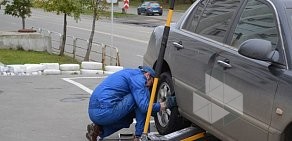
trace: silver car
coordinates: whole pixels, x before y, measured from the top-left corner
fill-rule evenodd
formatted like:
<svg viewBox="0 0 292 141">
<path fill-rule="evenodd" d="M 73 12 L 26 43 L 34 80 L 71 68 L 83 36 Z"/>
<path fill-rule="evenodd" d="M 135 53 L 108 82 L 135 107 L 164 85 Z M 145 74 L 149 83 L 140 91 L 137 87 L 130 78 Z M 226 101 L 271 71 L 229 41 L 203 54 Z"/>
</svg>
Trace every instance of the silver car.
<svg viewBox="0 0 292 141">
<path fill-rule="evenodd" d="M 178 107 L 157 114 L 155 121 L 157 129 L 161 134 L 166 134 L 190 125 L 192 123 L 214 135 L 221 140 L 256 141 L 292 141 L 292 43 L 292 0 L 196 0 L 179 21 L 171 26 L 158 89 L 157 100 L 168 95 L 176 95 Z M 164 26 L 158 26 L 152 33 L 144 59 L 144 65 L 155 67 L 161 43 Z"/>
</svg>

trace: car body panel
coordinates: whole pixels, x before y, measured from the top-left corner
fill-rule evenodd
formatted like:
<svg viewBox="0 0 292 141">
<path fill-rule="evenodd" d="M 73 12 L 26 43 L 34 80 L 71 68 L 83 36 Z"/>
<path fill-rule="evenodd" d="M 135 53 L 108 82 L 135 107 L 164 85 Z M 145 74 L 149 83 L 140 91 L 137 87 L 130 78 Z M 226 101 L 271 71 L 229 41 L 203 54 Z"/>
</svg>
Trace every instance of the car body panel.
<svg viewBox="0 0 292 141">
<path fill-rule="evenodd" d="M 154 1 L 145 1 L 147 2 L 143 2 L 137 9 L 137 11 L 138 15 L 142 14 L 151 15 L 157 14 L 162 15 L 163 11 L 163 10 L 159 3 Z"/>
<path fill-rule="evenodd" d="M 216 107 L 215 115 L 211 115 L 216 121 L 211 121 L 213 122 L 212 126 L 232 138 L 238 140 L 267 140 L 268 134 L 268 128 L 272 117 L 270 117 L 273 105 L 273 100 L 277 86 L 278 79 L 270 73 L 267 68 L 269 64 L 265 62 L 257 61 L 243 57 L 232 50 L 227 49 L 227 51 L 223 51 L 217 56 L 210 80 L 209 87 L 209 95 L 215 104 L 211 105 Z M 225 68 L 217 62 L 229 60 L 228 61 L 232 68 Z M 245 131 L 245 134 L 241 133 Z M 261 108 L 265 107 L 265 109 Z"/>
<path fill-rule="evenodd" d="M 207 22 L 209 29 L 214 28 L 222 28 L 227 29 L 226 33 L 221 31 L 215 32 L 221 35 L 222 39 L 210 36 L 206 36 L 206 32 L 197 34 L 195 29 L 192 31 L 184 30 L 189 26 L 197 26 L 197 23 L 187 19 L 190 15 L 195 16 L 191 11 L 201 4 L 206 7 L 198 0 L 190 8 L 178 22 L 170 31 L 164 61 L 169 67 L 172 77 L 178 105 L 181 115 L 197 125 L 213 134 L 221 140 L 265 140 L 276 141 L 284 137 L 283 132 L 290 124 L 292 120 L 292 100 L 291 89 L 292 83 L 291 79 L 292 75 L 291 67 L 292 35 L 292 19 L 291 12 L 292 2 L 285 0 L 241 0 L 241 3 L 233 3 L 236 1 L 221 0 L 221 6 L 231 6 L 231 4 L 240 6 L 237 12 L 232 15 L 228 14 L 232 18 L 230 24 L 225 26 L 212 26 L 221 24 L 215 22 L 211 24 Z M 241 43 L 249 39 L 262 39 L 271 41 L 273 48 L 279 52 L 279 58 L 273 62 L 268 62 L 252 59 L 239 54 L 238 49 Z M 161 43 L 161 39 L 163 31 L 163 27 L 157 27 L 152 34 L 149 43 L 148 48 L 144 57 L 144 64 L 149 65 L 154 67 L 158 54 Z M 224 11 L 217 8 L 213 9 L 218 13 Z M 202 20 L 200 16 L 196 20 Z M 283 114 L 279 114 L 282 110 Z M 240 32 L 242 35 L 238 36 Z"/>
<path fill-rule="evenodd" d="M 143 3 L 137 8 L 137 12 L 140 13 L 145 13 L 146 9 L 147 6 L 149 2 L 145 2 Z"/>
<path fill-rule="evenodd" d="M 190 113 L 196 113 L 196 108 L 200 108 L 195 105 L 190 106 L 190 103 L 195 104 L 197 103 L 193 97 L 194 93 L 201 95 L 205 95 L 205 74 L 210 74 L 212 66 L 209 64 L 209 60 L 216 51 L 209 51 L 213 48 L 210 45 L 210 49 L 206 49 L 206 46 L 210 44 L 205 44 L 203 41 L 199 42 L 195 40 L 191 40 L 187 33 L 178 33 L 172 32 L 171 34 L 173 35 L 169 40 L 168 44 L 171 51 L 170 53 L 171 59 L 169 62 L 172 71 L 172 75 L 176 85 L 174 87 L 176 93 L 180 93 L 177 95 L 178 103 L 184 107 L 185 112 Z M 184 48 L 179 50 L 172 45 L 173 42 L 181 42 Z M 190 86 L 196 88 L 195 91 L 184 86 Z M 191 75 L 180 75 L 182 74 L 193 74 Z M 196 47 L 191 45 L 196 44 Z M 206 39 L 205 42 L 209 42 Z M 214 43 L 214 45 L 218 45 L 218 44 Z M 180 81 L 183 84 L 179 84 Z M 200 117 L 200 114 L 196 115 Z M 219 45 L 224 45 L 219 43 Z"/>
</svg>

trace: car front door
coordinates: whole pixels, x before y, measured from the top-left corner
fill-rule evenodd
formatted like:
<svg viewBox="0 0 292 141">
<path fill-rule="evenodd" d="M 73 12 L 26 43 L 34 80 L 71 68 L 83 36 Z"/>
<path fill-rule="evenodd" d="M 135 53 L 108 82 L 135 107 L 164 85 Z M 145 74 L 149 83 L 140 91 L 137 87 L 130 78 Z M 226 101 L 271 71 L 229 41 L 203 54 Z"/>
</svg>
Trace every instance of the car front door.
<svg viewBox="0 0 292 141">
<path fill-rule="evenodd" d="M 268 130 L 271 120 L 271 115 L 275 93 L 277 88 L 277 77 L 272 74 L 269 68 L 271 64 L 267 62 L 251 59 L 238 54 L 238 46 L 245 41 L 249 39 L 262 39 L 270 41 L 275 49 L 276 47 L 281 45 L 277 24 L 276 15 L 271 5 L 263 0 L 247 0 L 239 19 L 231 35 L 230 44 L 232 45 L 225 45 L 221 52 L 216 57 L 215 65 L 212 71 L 208 89 L 209 93 L 208 94 L 213 100 L 214 105 L 218 108 L 216 113 L 212 118 L 212 127 L 216 130 L 224 134 L 228 138 L 245 141 L 250 140 L 268 140 Z"/>
<path fill-rule="evenodd" d="M 220 50 L 223 46 L 224 38 L 226 36 L 227 30 L 231 23 L 231 19 L 234 15 L 237 8 L 240 4 L 240 0 L 200 0 L 202 1 L 197 1 L 194 7 L 188 14 L 186 19 L 179 28 L 172 29 L 168 40 L 168 48 L 171 52 L 167 57 L 171 58 L 170 64 L 174 83 L 174 87 L 176 94 L 178 104 L 182 114 L 193 122 L 205 128 L 208 128 L 211 122 L 211 115 L 210 111 L 212 110 L 211 99 L 206 94 L 206 85 L 210 79 L 211 72 L 214 62 L 214 57 Z"/>
</svg>

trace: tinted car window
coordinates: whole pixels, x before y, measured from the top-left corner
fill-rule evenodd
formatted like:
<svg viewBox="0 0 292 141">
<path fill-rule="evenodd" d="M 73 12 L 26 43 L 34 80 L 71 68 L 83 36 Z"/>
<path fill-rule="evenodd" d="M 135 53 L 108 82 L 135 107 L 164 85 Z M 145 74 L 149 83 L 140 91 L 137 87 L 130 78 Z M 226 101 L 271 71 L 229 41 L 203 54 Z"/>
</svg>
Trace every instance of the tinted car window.
<svg viewBox="0 0 292 141">
<path fill-rule="evenodd" d="M 224 37 L 229 26 L 231 22 L 231 19 L 233 15 L 239 6 L 240 4 L 240 0 L 209 0 L 204 11 L 203 12 L 200 17 L 198 26 L 196 28 L 195 33 L 208 37 L 217 41 L 223 42 Z"/>
<path fill-rule="evenodd" d="M 153 7 L 159 7 L 161 6 L 157 3 L 151 3 L 150 6 Z"/>
<path fill-rule="evenodd" d="M 142 7 L 146 7 L 149 3 L 150 2 L 145 2 L 140 6 Z"/>
<path fill-rule="evenodd" d="M 234 33 L 233 36 L 232 43 L 231 45 L 237 48 L 243 42 L 249 39 L 262 39 L 266 40 L 271 41 L 275 49 L 279 38 L 277 29 L 276 18 L 273 11 L 274 11 L 272 7 L 270 7 L 265 3 L 261 2 L 261 0 L 248 0 L 248 2 L 241 16 Z"/>
<path fill-rule="evenodd" d="M 191 32 L 195 32 L 195 30 L 199 21 L 199 18 L 203 11 L 205 7 L 208 0 L 201 0 L 191 12 L 187 18 L 187 19 L 182 27 L 182 29 L 183 29 L 187 30 Z"/>
</svg>

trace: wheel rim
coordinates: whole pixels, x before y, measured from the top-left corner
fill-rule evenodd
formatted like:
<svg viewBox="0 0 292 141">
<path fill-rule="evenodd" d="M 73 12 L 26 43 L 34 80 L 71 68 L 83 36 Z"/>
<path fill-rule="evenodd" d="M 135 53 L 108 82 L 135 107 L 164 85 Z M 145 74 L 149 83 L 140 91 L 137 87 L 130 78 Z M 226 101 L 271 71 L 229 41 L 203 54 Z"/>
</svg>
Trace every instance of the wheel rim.
<svg viewBox="0 0 292 141">
<path fill-rule="evenodd" d="M 166 127 L 168 124 L 170 117 L 171 114 L 171 110 L 169 109 L 164 110 L 166 111 L 161 111 L 157 113 L 157 118 L 159 122 L 159 123 L 162 127 Z M 166 97 L 171 95 L 171 90 L 169 85 L 165 82 L 163 82 L 160 86 L 158 90 L 157 97 L 157 101 L 158 101 L 163 98 L 167 98 Z"/>
</svg>

